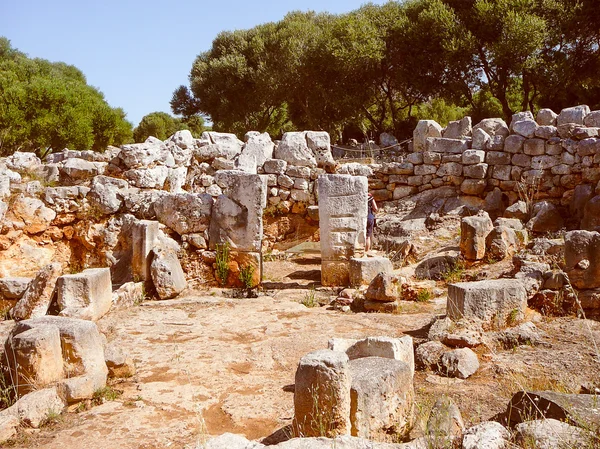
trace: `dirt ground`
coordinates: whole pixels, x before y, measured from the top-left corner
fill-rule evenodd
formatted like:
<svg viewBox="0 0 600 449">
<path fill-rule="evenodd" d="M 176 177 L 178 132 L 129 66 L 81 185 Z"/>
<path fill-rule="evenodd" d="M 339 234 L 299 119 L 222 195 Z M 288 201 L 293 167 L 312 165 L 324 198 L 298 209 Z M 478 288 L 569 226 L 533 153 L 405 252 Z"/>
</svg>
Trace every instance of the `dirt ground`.
<svg viewBox="0 0 600 449">
<path fill-rule="evenodd" d="M 322 307 L 307 308 L 299 302 L 313 291 L 311 286 L 319 281 L 319 259 L 294 260 L 265 262 L 265 294 L 255 299 L 233 299 L 222 296 L 220 291 L 195 291 L 171 301 L 149 301 L 125 310 L 112 311 L 98 323 L 110 343 L 118 345 L 136 361 L 137 373 L 134 377 L 111 385 L 121 396 L 85 410 L 81 407 L 63 415 L 39 430 L 23 429 L 9 447 L 34 447 L 60 449 L 97 448 L 197 448 L 210 437 L 227 432 L 241 433 L 253 440 L 266 437 L 290 423 L 293 416 L 293 383 L 298 360 L 308 352 L 326 347 L 331 337 L 356 338 L 381 335 L 391 336 L 412 335 L 417 343 L 425 339 L 430 322 L 445 311 L 445 296 L 423 303 L 405 303 L 398 314 L 345 313 Z M 417 410 L 424 414 L 438 396 L 447 394 L 456 400 L 468 425 L 488 419 L 505 409 L 509 398 L 521 388 L 577 391 L 585 382 L 600 385 L 600 371 L 593 340 L 600 345 L 600 323 L 572 318 L 542 319 L 537 325 L 549 335 L 544 346 L 522 346 L 510 351 L 478 349 L 482 368 L 467 381 L 450 381 L 425 372 L 416 372 Z M 324 299 L 338 292 L 318 288 L 314 294 Z M 5 321 L 0 332 L 6 334 L 11 326 Z"/>
</svg>

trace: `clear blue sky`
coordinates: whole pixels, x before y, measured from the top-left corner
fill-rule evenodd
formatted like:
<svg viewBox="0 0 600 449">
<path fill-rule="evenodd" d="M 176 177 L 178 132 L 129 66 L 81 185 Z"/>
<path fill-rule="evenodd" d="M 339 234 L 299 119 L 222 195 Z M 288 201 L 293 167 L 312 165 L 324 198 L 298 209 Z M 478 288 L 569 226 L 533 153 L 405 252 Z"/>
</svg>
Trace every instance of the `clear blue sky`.
<svg viewBox="0 0 600 449">
<path fill-rule="evenodd" d="M 128 120 L 136 126 L 145 114 L 155 111 L 170 112 L 169 102 L 173 90 L 182 84 L 188 84 L 188 75 L 195 57 L 210 48 L 212 41 L 220 31 L 250 28 L 260 23 L 281 20 L 287 12 L 295 10 L 340 13 L 356 9 L 368 1 L 360 0 L 244 0 L 219 0 L 204 2 L 187 0 L 171 2 L 151 0 L 107 0 L 103 1 L 69 0 L 0 0 L 0 35 L 11 40 L 12 46 L 29 55 L 55 61 L 62 61 L 76 66 L 86 75 L 88 83 L 100 89 L 111 106 L 121 107 L 126 111 Z M 387 0 L 374 0 L 370 3 L 384 4 Z"/>
</svg>

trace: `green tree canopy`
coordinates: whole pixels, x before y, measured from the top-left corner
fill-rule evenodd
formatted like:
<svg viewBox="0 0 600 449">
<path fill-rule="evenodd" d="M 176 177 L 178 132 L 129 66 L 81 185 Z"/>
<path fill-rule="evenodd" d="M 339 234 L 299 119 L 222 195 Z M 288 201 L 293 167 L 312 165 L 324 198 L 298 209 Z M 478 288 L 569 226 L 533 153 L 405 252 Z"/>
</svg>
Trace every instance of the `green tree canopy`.
<svg viewBox="0 0 600 449">
<path fill-rule="evenodd" d="M 181 85 L 174 93 L 171 105 L 175 114 L 201 113 L 212 118 L 216 130 L 236 132 L 241 135 L 248 130 L 267 131 L 275 136 L 288 129 L 321 129 L 329 131 L 335 139 L 350 128 L 370 135 L 388 130 L 401 137 L 410 135 L 416 121 L 427 110 L 447 119 L 466 112 L 478 120 L 489 114 L 501 115 L 508 121 L 514 112 L 549 107 L 558 111 L 567 106 L 586 103 L 593 108 L 600 108 L 600 80 L 596 75 L 600 69 L 600 28 L 596 2 L 592 0 L 408 0 L 390 1 L 383 5 L 368 4 L 353 12 L 339 15 L 292 12 L 279 22 L 260 25 L 251 29 L 219 33 L 210 49 L 196 57 L 190 73 L 190 88 Z"/>
<path fill-rule="evenodd" d="M 198 115 L 192 115 L 186 118 L 181 119 L 164 112 L 153 112 L 143 117 L 139 124 L 133 131 L 133 137 L 136 142 L 144 142 L 150 135 L 161 140 L 165 140 L 177 131 L 186 129 L 190 131 L 194 137 L 198 138 L 207 129 L 202 117 Z"/>
<path fill-rule="evenodd" d="M 90 149 L 102 152 L 109 145 L 118 145 L 131 140 L 132 135 L 131 124 L 125 120 L 125 114 L 122 109 L 110 107 L 105 101 L 102 93 L 95 88 L 88 85 L 82 72 L 75 67 L 61 62 L 53 63 L 43 59 L 30 59 L 24 54 L 11 47 L 9 39 L 0 37 L 0 155 L 9 155 L 16 151 L 36 151 L 44 154 L 48 149 L 59 150 L 68 147 L 72 149 Z"/>
</svg>

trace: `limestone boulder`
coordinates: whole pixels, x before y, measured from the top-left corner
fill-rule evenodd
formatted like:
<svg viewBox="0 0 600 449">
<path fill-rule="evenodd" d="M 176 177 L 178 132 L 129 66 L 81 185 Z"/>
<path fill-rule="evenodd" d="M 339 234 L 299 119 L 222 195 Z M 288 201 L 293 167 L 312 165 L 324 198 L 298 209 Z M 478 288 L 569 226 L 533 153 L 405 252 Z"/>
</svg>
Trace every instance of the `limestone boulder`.
<svg viewBox="0 0 600 449">
<path fill-rule="evenodd" d="M 12 300 L 17 300 L 21 298 L 27 289 L 32 279 L 23 277 L 6 277 L 4 278 L 0 278 L 0 298 Z"/>
<path fill-rule="evenodd" d="M 475 150 L 485 150 L 491 140 L 491 136 L 487 132 L 481 128 L 477 128 L 472 130 L 472 139 L 471 148 Z"/>
<path fill-rule="evenodd" d="M 112 303 L 112 285 L 110 268 L 94 268 L 92 269 L 87 269 L 80 273 L 64 275 L 58 278 L 56 286 L 57 294 L 57 303 L 60 311 L 59 314 L 63 316 L 88 320 L 96 321 L 106 314 L 110 310 Z"/>
<path fill-rule="evenodd" d="M 584 120 L 586 116 L 590 114 L 590 108 L 586 105 L 580 105 L 578 106 L 570 107 L 562 110 L 556 119 L 557 123 L 557 126 L 568 124 L 584 125 Z"/>
<path fill-rule="evenodd" d="M 95 391 L 105 386 L 108 371 L 104 358 L 104 352 L 103 339 L 95 323 L 90 321 L 64 317 L 52 316 L 46 316 L 22 321 L 15 326 L 7 338 L 7 342 L 12 341 L 15 337 L 32 329 L 57 328 L 60 335 L 60 346 L 62 350 L 63 372 L 63 377 L 58 384 L 58 393 L 70 403 L 92 397 Z"/>
<path fill-rule="evenodd" d="M 393 269 L 393 265 L 389 259 L 385 257 L 378 256 L 376 257 L 350 258 L 350 284 L 354 286 L 365 285 L 369 285 L 374 278 L 380 273 L 392 273 Z"/>
<path fill-rule="evenodd" d="M 113 292 L 113 307 L 117 309 L 130 307 L 144 300 L 145 299 L 144 282 L 126 282 Z"/>
<path fill-rule="evenodd" d="M 33 428 L 37 428 L 44 424 L 51 415 L 58 415 L 62 413 L 66 405 L 65 401 L 59 394 L 56 387 L 46 388 L 34 391 L 20 398 L 15 404 L 1 412 L 4 416 L 13 416 L 22 424 Z"/>
<path fill-rule="evenodd" d="M 579 220 L 583 219 L 585 212 L 585 208 L 589 200 L 594 197 L 594 189 L 592 185 L 588 184 L 580 184 L 575 187 L 571 201 L 569 205 L 569 211 L 571 215 L 575 217 Z M 586 229 L 589 230 L 594 230 L 592 229 Z"/>
<path fill-rule="evenodd" d="M 487 212 L 480 212 L 477 216 L 465 217 L 461 220 L 461 233 L 460 246 L 461 254 L 468 260 L 481 260 L 485 256 L 486 246 L 486 241 L 487 237 L 493 229 L 493 224 Z"/>
<path fill-rule="evenodd" d="M 255 171 L 256 173 L 256 167 L 261 167 L 267 159 L 273 159 L 273 153 L 275 145 L 271 139 L 270 135 L 267 133 L 250 132 L 246 134 L 246 142 L 239 157 L 253 158 Z"/>
<path fill-rule="evenodd" d="M 287 167 L 287 162 L 283 160 L 279 159 L 266 159 L 263 165 L 264 172 L 268 174 L 272 174 L 281 175 L 285 174 Z"/>
<path fill-rule="evenodd" d="M 106 170 L 107 162 L 92 162 L 76 158 L 70 158 L 58 166 L 61 177 L 65 177 L 69 180 L 76 181 L 81 181 L 90 179 L 98 175 L 102 175 Z"/>
<path fill-rule="evenodd" d="M 499 118 L 489 118 L 483 120 L 473 127 L 473 133 L 477 129 L 481 129 L 485 131 L 489 135 L 492 137 L 497 136 L 495 135 L 506 137 L 510 134 L 509 128 L 505 121 Z"/>
<path fill-rule="evenodd" d="M 6 158 L 5 162 L 8 169 L 13 170 L 17 172 L 33 172 L 39 168 L 42 164 L 41 160 L 34 153 L 30 152 L 16 152 Z"/>
<path fill-rule="evenodd" d="M 145 189 L 162 189 L 169 174 L 169 168 L 161 165 L 150 168 L 129 169 L 123 174 L 129 182 L 134 186 Z"/>
<path fill-rule="evenodd" d="M 529 218 L 529 213 L 527 205 L 524 201 L 517 201 L 506 209 L 504 213 L 504 218 L 512 218 L 517 219 L 523 221 L 527 221 Z"/>
<path fill-rule="evenodd" d="M 443 128 L 436 122 L 432 120 L 420 120 L 415 129 L 413 133 L 413 150 L 416 152 L 422 152 L 426 151 L 427 138 L 434 137 L 442 137 L 442 132 Z"/>
<path fill-rule="evenodd" d="M 350 395 L 351 375 L 348 356 L 344 353 L 327 350 L 320 350 L 308 354 L 301 358 L 295 375 L 294 414 L 293 426 L 297 434 L 309 437 L 322 435 L 323 428 L 327 436 L 350 433 L 351 429 L 350 415 L 351 411 L 351 399 Z"/>
<path fill-rule="evenodd" d="M 429 257 L 420 262 L 415 269 L 415 276 L 419 279 L 423 279 L 442 280 L 445 274 L 454 268 L 459 258 L 459 252 L 449 252 L 449 253 L 431 257 Z"/>
<path fill-rule="evenodd" d="M 495 226 L 486 239 L 486 255 L 493 260 L 502 260 L 513 255 L 517 251 L 519 244 L 519 240 L 514 229 L 506 226 Z"/>
<path fill-rule="evenodd" d="M 62 273 L 62 266 L 58 263 L 52 263 L 42 268 L 28 286 L 22 297 L 11 310 L 11 317 L 16 321 L 45 316 L 47 312 L 54 293 L 57 279 Z"/>
<path fill-rule="evenodd" d="M 389 274 L 385 273 L 378 273 L 376 277 L 371 282 L 365 294 L 366 300 L 381 302 L 392 302 L 398 300 L 400 296 L 400 288 L 401 288 L 396 279 Z"/>
<path fill-rule="evenodd" d="M 426 429 L 429 441 L 436 447 L 442 447 L 452 445 L 453 440 L 460 437 L 465 427 L 460 410 L 456 404 L 448 396 L 444 396 L 435 401 L 428 419 Z"/>
<path fill-rule="evenodd" d="M 595 231 L 600 231 L 600 195 L 599 195 L 592 198 L 586 203 L 581 224 L 581 228 L 586 230 Z"/>
<path fill-rule="evenodd" d="M 111 378 L 128 378 L 134 375 L 136 371 L 135 364 L 131 356 L 126 355 L 119 345 L 111 344 L 105 348 L 105 359 L 108 370 L 108 376 Z"/>
<path fill-rule="evenodd" d="M 45 206 L 43 202 L 36 198 L 28 197 L 20 193 L 12 203 L 9 210 L 16 220 L 22 222 L 24 232 L 31 234 L 37 234 L 46 231 L 50 226 L 56 215 L 55 211 Z"/>
<path fill-rule="evenodd" d="M 323 131 L 306 131 L 306 139 L 308 147 L 312 152 L 315 158 L 318 167 L 326 168 L 328 172 L 332 172 L 336 164 L 331 152 L 331 148 L 330 137 L 328 133 Z"/>
<path fill-rule="evenodd" d="M 414 394 L 412 373 L 408 365 L 404 362 L 388 358 L 374 357 L 366 357 L 353 360 L 349 362 L 349 367 L 351 379 L 350 395 L 351 407 L 350 411 L 351 435 L 366 438 L 373 438 L 384 435 L 389 429 L 401 434 L 411 423 Z"/>
<path fill-rule="evenodd" d="M 15 388 L 18 395 L 21 396 L 61 380 L 64 376 L 64 370 L 59 329 L 53 326 L 35 328 L 10 336 L 4 344 L 5 358 L 2 363 L 8 367 L 12 384 Z"/>
<path fill-rule="evenodd" d="M 512 123 L 511 127 L 514 132 L 526 138 L 534 138 L 538 127 L 538 124 L 532 119 L 526 119 L 520 120 Z"/>
<path fill-rule="evenodd" d="M 195 141 L 192 134 L 189 130 L 181 130 L 176 132 L 167 139 L 166 143 L 172 143 L 183 149 L 193 149 L 195 145 Z"/>
<path fill-rule="evenodd" d="M 556 126 L 556 120 L 558 116 L 555 112 L 548 108 L 539 110 L 536 116 L 536 122 L 541 126 Z"/>
<path fill-rule="evenodd" d="M 565 258 L 566 272 L 573 286 L 580 289 L 591 289 L 600 287 L 600 233 L 596 232 L 581 230 L 578 230 L 565 233 Z"/>
<path fill-rule="evenodd" d="M 336 342 L 329 345 L 329 349 L 336 350 L 341 350 L 347 354 L 350 360 L 367 357 L 377 357 L 393 359 L 405 362 L 414 374 L 414 354 L 412 338 L 409 336 L 405 336 L 398 338 L 379 336 L 381 337 L 368 337 L 364 339 L 358 340 L 332 339 Z M 344 340 L 347 344 L 342 344 L 340 340 Z"/>
<path fill-rule="evenodd" d="M 173 158 L 166 145 L 159 140 L 149 138 L 143 143 L 123 145 L 119 154 L 120 159 L 127 168 L 132 169 L 151 167 L 155 165 L 173 165 Z"/>
<path fill-rule="evenodd" d="M 593 394 L 571 394 L 548 391 L 521 391 L 514 394 L 507 407 L 506 414 L 507 419 L 511 426 L 520 423 L 534 419 L 555 419 L 561 421 L 568 422 L 587 429 L 598 429 L 600 425 L 600 412 L 596 405 L 597 397 Z"/>
<path fill-rule="evenodd" d="M 502 425 L 495 421 L 484 421 L 466 430 L 463 435 L 462 445 L 463 449 L 504 449 L 509 446 L 511 435 L 509 431 Z"/>
<path fill-rule="evenodd" d="M 94 209 L 104 214 L 113 214 L 119 211 L 123 203 L 123 198 L 120 191 L 129 187 L 127 181 L 120 179 L 103 176 L 96 176 L 92 181 L 90 190 L 87 196 L 88 200 Z"/>
<path fill-rule="evenodd" d="M 60 186 L 56 187 L 48 187 L 43 191 L 42 198 L 46 205 L 58 214 L 62 214 L 71 212 L 75 212 L 81 209 L 83 202 L 90 190 L 90 187 L 80 186 Z"/>
<path fill-rule="evenodd" d="M 213 200 L 211 196 L 207 194 L 178 193 L 174 194 L 164 195 L 157 199 L 154 205 L 154 211 L 159 222 L 167 226 L 180 235 L 191 233 L 195 233 L 202 232 L 208 229 L 213 205 Z"/>
<path fill-rule="evenodd" d="M 288 132 L 283 134 L 282 139 L 274 151 L 274 158 L 285 160 L 288 164 L 301 166 L 316 167 L 317 165 L 317 161 L 315 156 L 307 144 L 306 132 Z"/>
<path fill-rule="evenodd" d="M 519 424 L 515 427 L 516 441 L 525 444 L 529 444 L 533 443 L 537 449 L 553 449 L 561 447 L 589 447 L 590 442 L 593 442 L 594 437 L 589 433 L 582 429 L 554 419 L 545 419 L 525 422 Z"/>
<path fill-rule="evenodd" d="M 150 269 L 153 283 L 159 297 L 164 300 L 173 298 L 183 291 L 187 286 L 186 278 L 176 253 L 170 249 L 159 246 L 153 249 L 153 255 Z"/>
<path fill-rule="evenodd" d="M 426 369 L 434 371 L 438 371 L 440 369 L 442 356 L 449 350 L 444 344 L 439 341 L 428 341 L 418 346 L 415 353 L 415 366 L 421 369 Z"/>
<path fill-rule="evenodd" d="M 450 284 L 448 291 L 447 316 L 457 321 L 463 318 L 472 319 L 478 319 L 491 324 L 502 325 L 523 319 L 527 304 L 527 291 L 521 282 L 508 279 L 491 280 Z"/>
<path fill-rule="evenodd" d="M 532 216 L 527 224 L 527 228 L 534 232 L 541 233 L 558 231 L 564 227 L 564 221 L 561 213 L 553 204 L 547 201 L 541 201 L 533 205 Z"/>
<path fill-rule="evenodd" d="M 479 363 L 477 355 L 470 348 L 460 348 L 445 353 L 440 360 L 440 371 L 449 377 L 455 377 L 465 379 L 474 374 L 479 368 Z"/>
<path fill-rule="evenodd" d="M 471 117 L 467 116 L 460 120 L 454 121 L 450 121 L 447 126 L 443 132 L 442 136 L 446 138 L 457 139 L 466 137 L 470 137 L 472 132 L 472 122 Z"/>
<path fill-rule="evenodd" d="M 17 428 L 19 425 L 19 419 L 14 415 L 7 412 L 0 412 L 0 444 L 12 438 L 17 435 Z"/>
</svg>

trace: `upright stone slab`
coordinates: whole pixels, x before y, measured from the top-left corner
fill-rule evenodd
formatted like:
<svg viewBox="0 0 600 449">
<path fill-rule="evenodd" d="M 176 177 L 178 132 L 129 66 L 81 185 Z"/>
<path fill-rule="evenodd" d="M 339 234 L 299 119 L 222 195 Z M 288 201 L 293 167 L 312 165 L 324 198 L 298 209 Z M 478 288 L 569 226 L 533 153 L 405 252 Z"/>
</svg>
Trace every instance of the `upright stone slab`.
<svg viewBox="0 0 600 449">
<path fill-rule="evenodd" d="M 321 283 L 326 286 L 349 286 L 349 274 L 350 258 L 363 254 L 366 235 L 368 182 L 366 177 L 346 175 L 321 175 L 318 179 L 319 217 L 321 241 L 322 270 Z"/>
<path fill-rule="evenodd" d="M 133 276 L 135 281 L 151 281 L 151 273 L 150 271 L 152 259 L 152 253 L 159 231 L 159 225 L 158 221 L 141 220 L 133 226 L 132 232 L 133 250 L 132 264 Z"/>
<path fill-rule="evenodd" d="M 267 190 L 267 177 L 238 171 L 218 171 L 215 177 L 215 181 L 223 190 L 223 194 L 217 198 L 213 206 L 209 232 L 209 248 L 213 250 L 217 249 L 217 245 L 227 243 L 231 249 L 230 258 L 237 263 L 240 270 L 249 268 L 248 258 L 262 260 L 261 254 L 263 233 L 263 210 L 266 206 Z M 250 263 L 253 267 L 254 278 L 261 279 L 262 263 L 255 264 Z"/>
<path fill-rule="evenodd" d="M 301 358 L 295 376 L 295 384 L 294 403 L 295 413 L 293 425 L 297 434 L 305 437 L 342 435 L 350 433 L 350 392 L 351 380 L 348 357 L 345 353 L 328 350 L 318 350 L 310 353 Z"/>
<path fill-rule="evenodd" d="M 579 289 L 589 289 L 600 288 L 600 233 L 596 232 L 581 230 L 578 230 L 565 233 L 565 259 L 566 271 L 572 284 Z"/>
<path fill-rule="evenodd" d="M 461 254 L 468 260 L 480 260 L 484 258 L 486 250 L 486 239 L 488 235 L 494 229 L 493 224 L 487 212 L 480 212 L 480 214 L 475 216 L 465 217 L 461 220 L 461 231 L 460 246 Z"/>
<path fill-rule="evenodd" d="M 110 268 L 95 268 L 93 269 L 87 269 L 80 273 L 64 275 L 58 278 L 57 283 L 57 300 L 61 316 L 96 321 L 106 314 L 109 311 L 112 304 L 112 285 L 110 272 Z"/>
<path fill-rule="evenodd" d="M 351 402 L 350 418 L 352 435 L 370 439 L 383 436 L 390 430 L 400 434 L 411 424 L 414 393 L 413 384 L 413 374 L 407 364 L 401 361 L 387 358 L 375 357 L 367 357 L 351 361 L 349 365 L 352 379 L 350 394 Z"/>
<path fill-rule="evenodd" d="M 28 286 L 23 295 L 11 311 L 12 318 L 17 321 L 32 318 L 42 317 L 47 313 L 55 288 L 56 282 L 62 271 L 62 266 L 58 263 L 52 263 L 42 268 Z"/>
<path fill-rule="evenodd" d="M 473 318 L 482 320 L 491 324 L 504 325 L 509 321 L 517 321 L 523 318 L 527 305 L 527 291 L 520 281 L 512 279 L 498 279 L 482 281 L 457 283 L 449 285 L 448 294 L 447 313 L 448 317 L 455 321 L 465 318 Z"/>
</svg>

